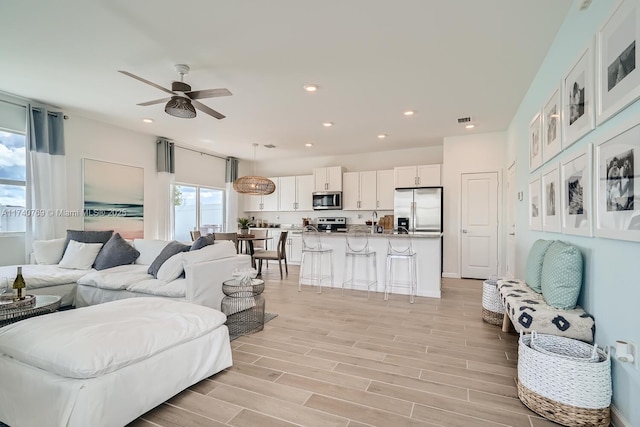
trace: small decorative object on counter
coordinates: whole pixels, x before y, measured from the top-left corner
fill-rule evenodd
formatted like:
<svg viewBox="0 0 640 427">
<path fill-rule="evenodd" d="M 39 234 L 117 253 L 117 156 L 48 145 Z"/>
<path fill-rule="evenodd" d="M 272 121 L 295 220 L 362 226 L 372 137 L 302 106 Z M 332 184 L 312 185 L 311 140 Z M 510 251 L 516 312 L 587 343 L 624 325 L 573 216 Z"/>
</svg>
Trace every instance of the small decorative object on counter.
<svg viewBox="0 0 640 427">
<path fill-rule="evenodd" d="M 499 326 L 503 324 L 504 308 L 497 287 L 497 281 L 498 279 L 496 275 L 492 275 L 491 277 L 483 282 L 482 307 L 482 317 L 484 321 L 490 324 Z"/>
<path fill-rule="evenodd" d="M 22 300 L 25 298 L 23 292 L 23 290 L 26 286 L 22 273 L 22 266 L 18 266 L 17 269 L 17 274 L 13 284 L 13 289 L 16 290 L 16 300 Z"/>
</svg>

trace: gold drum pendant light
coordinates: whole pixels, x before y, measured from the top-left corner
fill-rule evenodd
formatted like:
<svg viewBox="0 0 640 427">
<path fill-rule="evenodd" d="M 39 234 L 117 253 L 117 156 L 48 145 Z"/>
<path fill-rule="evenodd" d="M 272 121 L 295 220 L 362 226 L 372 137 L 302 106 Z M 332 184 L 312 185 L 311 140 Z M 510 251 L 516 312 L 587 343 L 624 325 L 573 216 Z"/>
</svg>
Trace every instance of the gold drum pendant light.
<svg viewBox="0 0 640 427">
<path fill-rule="evenodd" d="M 273 193 L 276 188 L 275 183 L 269 179 L 261 176 L 255 176 L 255 160 L 257 143 L 254 143 L 254 152 L 253 171 L 254 175 L 241 177 L 237 179 L 233 182 L 233 187 L 235 191 L 241 194 L 254 195 L 267 195 Z"/>
</svg>

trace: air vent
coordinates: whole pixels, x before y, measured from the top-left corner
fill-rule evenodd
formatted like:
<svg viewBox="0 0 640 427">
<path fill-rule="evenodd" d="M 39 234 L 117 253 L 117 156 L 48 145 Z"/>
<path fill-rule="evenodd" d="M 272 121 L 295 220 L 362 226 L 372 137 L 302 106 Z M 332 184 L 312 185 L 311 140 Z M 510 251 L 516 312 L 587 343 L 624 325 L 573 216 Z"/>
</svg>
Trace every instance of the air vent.
<svg viewBox="0 0 640 427">
<path fill-rule="evenodd" d="M 267 148 L 276 148 L 276 146 L 272 144 L 265 144 L 264 147 Z"/>
<path fill-rule="evenodd" d="M 457 121 L 459 124 L 468 123 L 472 121 L 471 117 L 461 117 L 463 118 L 458 118 Z"/>
</svg>

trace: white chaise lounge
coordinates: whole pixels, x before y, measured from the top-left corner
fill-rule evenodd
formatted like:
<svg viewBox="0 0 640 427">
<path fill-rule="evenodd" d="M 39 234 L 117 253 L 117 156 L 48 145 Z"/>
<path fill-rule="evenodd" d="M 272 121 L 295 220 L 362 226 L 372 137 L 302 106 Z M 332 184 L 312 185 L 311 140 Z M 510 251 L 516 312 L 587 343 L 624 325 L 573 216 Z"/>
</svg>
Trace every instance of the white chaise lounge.
<svg viewBox="0 0 640 427">
<path fill-rule="evenodd" d="M 220 311 L 199 305 L 160 298 L 147 297 L 121 300 L 73 310 L 64 311 L 24 320 L 0 329 L 0 421 L 12 426 L 121 427 L 193 384 L 232 365 L 231 349 L 225 315 Z"/>
</svg>

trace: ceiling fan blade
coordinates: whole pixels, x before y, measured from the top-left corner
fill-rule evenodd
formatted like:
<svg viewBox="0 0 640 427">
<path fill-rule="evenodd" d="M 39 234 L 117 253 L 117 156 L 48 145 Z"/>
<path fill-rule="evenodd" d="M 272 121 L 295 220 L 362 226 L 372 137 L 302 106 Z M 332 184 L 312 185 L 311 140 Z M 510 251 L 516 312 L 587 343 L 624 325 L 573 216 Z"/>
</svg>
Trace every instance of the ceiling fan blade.
<svg viewBox="0 0 640 427">
<path fill-rule="evenodd" d="M 146 106 L 153 105 L 161 103 L 165 103 L 169 101 L 172 98 L 162 98 L 164 99 L 159 99 L 142 103 L 137 104 L 137 105 L 142 106 Z"/>
<path fill-rule="evenodd" d="M 175 93 L 170 90 L 163 87 L 154 83 L 137 76 L 126 71 L 119 70 L 117 71 L 121 73 L 137 80 L 152 86 L 158 89 L 170 94 L 175 95 Z"/>
<path fill-rule="evenodd" d="M 196 91 L 185 92 L 185 96 L 186 95 L 193 100 L 196 99 L 210 98 L 212 97 L 229 96 L 233 94 L 226 88 L 220 88 L 218 89 L 212 89 Z"/>
<path fill-rule="evenodd" d="M 220 113 L 201 103 L 195 100 L 191 100 L 192 103 L 195 108 L 218 119 L 222 119 L 226 117 Z"/>
</svg>

